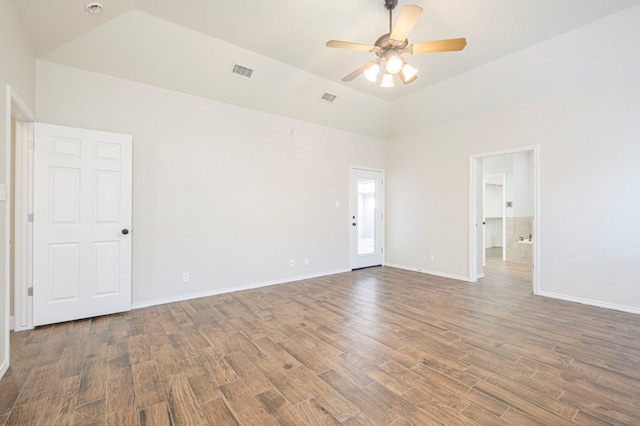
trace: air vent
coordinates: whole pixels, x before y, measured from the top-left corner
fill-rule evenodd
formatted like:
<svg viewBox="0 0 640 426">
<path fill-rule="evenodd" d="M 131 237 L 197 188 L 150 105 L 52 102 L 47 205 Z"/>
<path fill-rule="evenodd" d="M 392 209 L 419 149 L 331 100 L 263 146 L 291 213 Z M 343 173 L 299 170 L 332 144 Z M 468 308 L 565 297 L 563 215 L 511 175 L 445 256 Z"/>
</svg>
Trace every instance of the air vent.
<svg viewBox="0 0 640 426">
<path fill-rule="evenodd" d="M 234 64 L 232 69 L 231 71 L 231 75 L 241 78 L 249 80 L 251 79 L 253 74 L 254 70 L 251 69 L 237 64 Z"/>
<path fill-rule="evenodd" d="M 322 101 L 329 103 L 334 103 L 332 102 L 336 99 L 336 95 L 328 93 L 324 93 L 321 98 Z"/>
</svg>

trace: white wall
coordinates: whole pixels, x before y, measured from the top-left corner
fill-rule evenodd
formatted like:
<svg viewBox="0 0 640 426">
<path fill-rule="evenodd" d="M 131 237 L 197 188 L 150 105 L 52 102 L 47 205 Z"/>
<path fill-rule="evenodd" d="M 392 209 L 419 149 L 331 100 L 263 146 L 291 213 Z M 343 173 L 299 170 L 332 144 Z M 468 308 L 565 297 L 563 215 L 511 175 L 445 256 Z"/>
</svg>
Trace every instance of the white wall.
<svg viewBox="0 0 640 426">
<path fill-rule="evenodd" d="M 637 213 L 640 209 L 640 140 L 640 60 L 636 52 L 640 43 L 640 7 L 635 7 L 545 43 L 551 54 L 566 47 L 562 61 L 545 61 L 545 73 L 534 81 L 522 81 L 519 74 L 513 74 L 514 56 L 496 61 L 491 67 L 512 91 L 511 101 L 496 109 L 504 100 L 504 91 L 484 92 L 486 99 L 455 111 L 443 122 L 422 122 L 424 128 L 389 139 L 387 149 L 387 262 L 414 268 L 422 268 L 462 277 L 469 276 L 469 155 L 540 144 L 540 251 L 539 267 L 541 294 L 621 309 L 640 312 L 640 245 L 637 241 L 640 229 Z M 410 115 L 418 103 L 427 111 L 456 97 L 459 79 L 451 79 L 440 93 L 426 91 L 396 106 L 398 114 L 405 111 Z M 543 85 L 550 76 L 570 76 L 585 59 L 586 50 L 601 67 L 596 70 L 586 69 L 565 86 L 550 83 L 540 95 L 531 94 L 531 86 Z M 459 78 L 479 90 L 485 85 L 486 69 L 479 69 Z M 514 54 L 522 63 L 534 63 L 542 53 L 539 46 Z M 429 264 L 425 253 L 435 253 L 435 262 Z M 624 39 L 612 47 L 608 41 Z M 567 40 L 575 42 L 569 50 Z"/>
<path fill-rule="evenodd" d="M 37 65 L 37 121 L 132 134 L 134 143 L 133 234 L 133 303 L 137 305 L 202 293 L 347 269 L 349 265 L 348 247 L 349 223 L 348 201 L 349 164 L 384 169 L 385 144 L 383 140 L 235 106 L 130 81 L 38 60 Z M 182 284 L 182 272 L 190 272 L 191 283 Z M 296 259 L 296 268 L 289 268 L 289 259 Z M 304 267 L 303 258 L 310 258 L 310 266 Z"/>
<path fill-rule="evenodd" d="M 6 184 L 6 169 L 8 161 L 6 154 L 7 145 L 10 141 L 7 132 L 7 109 L 6 86 L 10 85 L 13 91 L 19 95 L 23 102 L 32 110 L 35 105 L 35 57 L 31 46 L 18 21 L 13 9 L 6 0 L 0 0 L 0 160 L 0 183 Z M 7 266 L 5 262 L 5 244 L 8 237 L 5 231 L 7 218 L 5 212 L 5 203 L 0 201 L 0 344 L 0 374 L 7 365 L 8 359 L 8 348 L 5 343 L 8 339 L 8 284 L 5 280 L 5 273 Z"/>
<path fill-rule="evenodd" d="M 130 10 L 50 52 L 40 59 L 86 70 L 123 78 L 248 108 L 375 137 L 385 137 L 388 123 L 389 105 L 387 101 L 358 91 L 339 82 L 325 79 L 237 46 L 167 21 L 138 10 Z M 234 62 L 256 70 L 251 81 L 231 76 L 230 71 Z M 318 101 L 325 91 L 338 96 L 332 105 Z"/>
</svg>

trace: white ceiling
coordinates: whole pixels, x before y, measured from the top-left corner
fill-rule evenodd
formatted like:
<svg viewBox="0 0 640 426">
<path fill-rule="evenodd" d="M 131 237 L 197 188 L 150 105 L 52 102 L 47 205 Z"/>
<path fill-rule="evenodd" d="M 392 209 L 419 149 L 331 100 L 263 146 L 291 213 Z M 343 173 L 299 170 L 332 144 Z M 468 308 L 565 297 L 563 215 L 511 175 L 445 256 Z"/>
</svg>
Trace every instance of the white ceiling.
<svg viewBox="0 0 640 426">
<path fill-rule="evenodd" d="M 383 99 L 394 100 L 523 48 L 534 45 L 631 6 L 640 4 L 640 0 L 401 0 L 394 16 L 404 4 L 417 4 L 425 10 L 409 38 L 411 42 L 466 37 L 469 45 L 461 52 L 408 56 L 408 61 L 420 70 L 418 81 L 404 87 L 399 81 L 393 89 L 383 89 L 361 77 L 349 83 L 342 83 L 340 79 L 375 56 L 371 53 L 325 48 L 326 40 L 334 39 L 371 44 L 382 34 L 388 32 L 388 14 L 382 0 L 103 0 L 104 12 L 98 15 L 91 15 L 84 11 L 85 0 L 10 0 L 38 56 L 42 57 L 118 16 L 135 9 L 241 47 L 313 74 Z"/>
</svg>

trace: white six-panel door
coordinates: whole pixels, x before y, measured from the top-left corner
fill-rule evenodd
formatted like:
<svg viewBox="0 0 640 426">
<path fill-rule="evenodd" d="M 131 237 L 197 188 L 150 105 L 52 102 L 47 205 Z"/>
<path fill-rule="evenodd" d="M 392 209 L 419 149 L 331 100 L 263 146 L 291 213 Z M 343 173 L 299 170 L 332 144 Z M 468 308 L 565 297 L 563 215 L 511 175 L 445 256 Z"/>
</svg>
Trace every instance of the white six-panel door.
<svg viewBox="0 0 640 426">
<path fill-rule="evenodd" d="M 34 169 L 33 284 L 33 322 L 35 326 L 131 310 L 131 234 L 132 136 L 90 130 L 35 123 Z"/>
</svg>

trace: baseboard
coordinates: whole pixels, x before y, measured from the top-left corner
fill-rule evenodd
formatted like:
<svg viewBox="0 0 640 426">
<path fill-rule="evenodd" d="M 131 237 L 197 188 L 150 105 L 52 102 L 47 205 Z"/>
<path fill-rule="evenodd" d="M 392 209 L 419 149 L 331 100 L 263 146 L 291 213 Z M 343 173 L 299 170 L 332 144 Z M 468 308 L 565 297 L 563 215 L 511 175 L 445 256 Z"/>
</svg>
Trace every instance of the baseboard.
<svg viewBox="0 0 640 426">
<path fill-rule="evenodd" d="M 10 331 L 16 330 L 15 329 L 15 317 L 13 316 L 12 315 L 9 319 L 9 323 Z"/>
<path fill-rule="evenodd" d="M 582 298 L 549 292 L 543 291 L 539 291 L 536 295 L 556 299 L 577 303 L 608 309 L 629 313 L 636 314 L 640 314 L 640 308 L 632 307 L 621 305 L 613 304 L 595 300 Z"/>
<path fill-rule="evenodd" d="M 341 270 L 326 271 L 321 273 L 292 277 L 284 279 L 261 282 L 245 285 L 230 287 L 202 292 L 188 294 L 153 300 L 132 304 L 132 309 L 138 309 L 165 304 L 205 297 L 229 293 L 260 288 L 275 285 L 283 284 L 315 278 L 347 272 L 350 272 L 350 269 L 339 269 Z"/>
<path fill-rule="evenodd" d="M 9 367 L 9 360 L 5 360 L 0 367 L 0 379 L 2 378 L 7 371 Z"/>
<path fill-rule="evenodd" d="M 391 263 L 386 263 L 386 266 L 412 271 L 440 277 L 453 279 L 467 282 L 471 282 L 469 277 L 452 274 L 420 268 L 397 264 Z"/>
<path fill-rule="evenodd" d="M 478 273 L 477 276 L 478 279 L 483 278 L 484 278 L 485 274 L 484 276 L 484 273 Z"/>
</svg>

